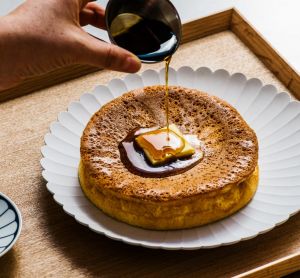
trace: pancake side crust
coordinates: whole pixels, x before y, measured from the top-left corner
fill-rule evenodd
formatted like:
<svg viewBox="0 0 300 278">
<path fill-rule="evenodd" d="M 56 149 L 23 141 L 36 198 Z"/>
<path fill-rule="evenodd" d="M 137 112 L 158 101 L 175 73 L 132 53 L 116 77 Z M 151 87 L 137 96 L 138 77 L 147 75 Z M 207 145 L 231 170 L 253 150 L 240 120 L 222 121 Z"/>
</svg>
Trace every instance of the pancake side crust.
<svg viewBox="0 0 300 278">
<path fill-rule="evenodd" d="M 82 189 L 87 198 L 97 207 L 110 216 L 126 223 L 136 226 L 148 229 L 161 230 L 171 230 L 195 227 L 216 221 L 226 217 L 234 213 L 246 205 L 252 198 L 256 191 L 258 183 L 258 167 L 256 167 L 254 172 L 245 180 L 239 184 L 234 185 L 228 190 L 220 190 L 217 195 L 208 193 L 193 197 L 161 203 L 142 200 L 131 198 L 125 198 L 121 195 L 109 190 L 99 190 L 99 187 L 93 182 L 93 178 L 86 177 L 84 167 L 80 162 L 79 171 L 79 178 Z"/>
</svg>

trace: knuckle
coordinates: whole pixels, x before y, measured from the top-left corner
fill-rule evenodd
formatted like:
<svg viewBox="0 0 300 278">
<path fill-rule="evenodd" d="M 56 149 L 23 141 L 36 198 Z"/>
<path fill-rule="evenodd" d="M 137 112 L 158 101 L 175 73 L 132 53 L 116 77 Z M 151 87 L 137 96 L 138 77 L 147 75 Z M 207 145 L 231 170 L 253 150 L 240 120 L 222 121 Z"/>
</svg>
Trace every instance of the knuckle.
<svg viewBox="0 0 300 278">
<path fill-rule="evenodd" d="M 105 61 L 104 66 L 107 68 L 111 68 L 113 61 L 114 52 L 114 48 L 112 44 L 108 44 L 107 49 Z"/>
</svg>

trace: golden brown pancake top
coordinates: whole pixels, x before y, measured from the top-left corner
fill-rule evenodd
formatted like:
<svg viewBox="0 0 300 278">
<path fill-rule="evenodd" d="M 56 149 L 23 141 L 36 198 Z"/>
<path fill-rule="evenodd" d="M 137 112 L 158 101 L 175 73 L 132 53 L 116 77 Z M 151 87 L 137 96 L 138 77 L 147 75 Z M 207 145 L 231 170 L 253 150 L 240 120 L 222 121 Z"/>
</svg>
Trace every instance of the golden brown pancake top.
<svg viewBox="0 0 300 278">
<path fill-rule="evenodd" d="M 222 100 L 197 90 L 174 86 L 170 86 L 169 90 L 170 96 L 170 122 L 176 124 L 184 134 L 195 134 L 201 140 L 204 157 L 200 163 L 191 169 L 181 174 L 163 178 L 152 178 L 139 176 L 128 171 L 121 161 L 118 146 L 130 131 L 139 127 L 166 126 L 164 103 L 165 86 L 151 86 L 129 92 L 107 104 L 94 114 L 84 131 L 81 141 L 81 158 L 84 166 L 85 174 L 92 178 L 100 189 L 108 189 L 123 194 L 123 196 L 147 199 L 155 201 L 165 201 L 194 196 L 198 194 L 211 193 L 239 183 L 249 176 L 254 170 L 257 164 L 258 156 L 258 145 L 256 135 L 234 108 Z"/>
</svg>

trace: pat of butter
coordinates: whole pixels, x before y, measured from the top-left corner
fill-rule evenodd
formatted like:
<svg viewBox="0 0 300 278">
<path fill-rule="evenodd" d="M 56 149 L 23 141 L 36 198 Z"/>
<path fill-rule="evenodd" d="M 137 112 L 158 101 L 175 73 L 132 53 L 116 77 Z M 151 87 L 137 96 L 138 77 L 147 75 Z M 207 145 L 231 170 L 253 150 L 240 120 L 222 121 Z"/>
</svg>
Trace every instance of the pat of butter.
<svg viewBox="0 0 300 278">
<path fill-rule="evenodd" d="M 176 125 L 172 124 L 169 126 L 170 134 L 171 146 L 165 148 L 161 145 L 168 141 L 162 142 L 161 137 L 163 133 L 166 137 L 166 127 L 156 130 L 152 132 L 148 132 L 140 135 L 135 138 L 136 142 L 143 150 L 148 159 L 153 166 L 161 165 L 170 161 L 177 158 L 184 158 L 193 155 L 195 152 L 195 150 L 184 137 Z M 149 138 L 151 135 L 151 141 Z M 161 133 L 158 132 L 161 131 Z"/>
</svg>

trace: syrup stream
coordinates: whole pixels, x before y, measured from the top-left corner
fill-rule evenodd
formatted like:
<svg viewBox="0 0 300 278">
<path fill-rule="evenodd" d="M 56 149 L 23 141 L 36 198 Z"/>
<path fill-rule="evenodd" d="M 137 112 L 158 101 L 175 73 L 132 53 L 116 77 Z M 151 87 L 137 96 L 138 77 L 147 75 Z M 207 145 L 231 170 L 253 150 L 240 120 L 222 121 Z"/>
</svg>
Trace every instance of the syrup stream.
<svg viewBox="0 0 300 278">
<path fill-rule="evenodd" d="M 169 67 L 171 60 L 172 56 L 171 55 L 166 58 L 165 59 L 165 113 L 166 117 L 167 131 L 167 141 L 170 141 L 169 132 L 169 89 L 168 85 L 169 77 Z"/>
</svg>

